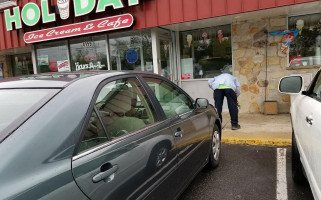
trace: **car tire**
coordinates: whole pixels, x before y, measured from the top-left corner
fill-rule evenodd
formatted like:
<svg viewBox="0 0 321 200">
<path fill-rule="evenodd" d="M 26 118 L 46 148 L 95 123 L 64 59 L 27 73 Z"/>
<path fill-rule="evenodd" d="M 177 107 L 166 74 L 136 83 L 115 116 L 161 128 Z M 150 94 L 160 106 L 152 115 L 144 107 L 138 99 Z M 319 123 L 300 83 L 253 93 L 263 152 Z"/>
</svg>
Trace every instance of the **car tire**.
<svg viewBox="0 0 321 200">
<path fill-rule="evenodd" d="M 210 150 L 209 158 L 207 166 L 207 168 L 211 169 L 215 169 L 219 164 L 221 151 L 221 132 L 216 123 L 213 129 L 213 134 L 212 134 Z"/>
<path fill-rule="evenodd" d="M 295 183 L 299 183 L 300 184 L 305 182 L 306 180 L 305 175 L 304 177 L 303 167 L 300 159 L 300 155 L 298 149 L 297 144 L 294 133 L 292 130 L 292 156 L 291 160 L 292 164 L 292 178 Z"/>
</svg>

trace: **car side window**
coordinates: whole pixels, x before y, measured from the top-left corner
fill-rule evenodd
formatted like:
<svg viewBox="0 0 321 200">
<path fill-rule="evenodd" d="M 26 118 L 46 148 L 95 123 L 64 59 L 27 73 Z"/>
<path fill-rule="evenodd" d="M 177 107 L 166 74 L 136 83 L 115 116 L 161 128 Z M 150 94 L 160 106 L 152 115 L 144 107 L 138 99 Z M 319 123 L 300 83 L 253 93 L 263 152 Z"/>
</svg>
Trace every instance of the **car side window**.
<svg viewBox="0 0 321 200">
<path fill-rule="evenodd" d="M 96 101 L 95 106 L 98 111 L 103 123 L 106 128 L 109 135 L 112 140 L 133 132 L 148 126 L 156 122 L 156 114 L 142 87 L 136 78 L 125 78 L 110 82 L 103 87 L 100 92 Z"/>
<path fill-rule="evenodd" d="M 181 114 L 188 112 L 194 109 L 193 101 L 179 89 L 171 84 L 164 80 L 153 78 L 144 78 L 144 79 L 154 93 L 156 97 L 160 103 L 163 110 L 167 118 L 170 118 L 175 116 Z"/>
<path fill-rule="evenodd" d="M 82 152 L 86 150 L 99 145 L 106 142 L 107 141 L 107 137 L 105 132 L 99 119 L 95 111 L 96 110 L 93 110 L 90 117 L 88 124 L 85 130 L 85 132 L 79 147 L 78 152 Z"/>
<path fill-rule="evenodd" d="M 312 95 L 313 97 L 318 99 L 321 100 L 321 74 L 320 72 L 313 88 L 313 92 Z"/>
</svg>

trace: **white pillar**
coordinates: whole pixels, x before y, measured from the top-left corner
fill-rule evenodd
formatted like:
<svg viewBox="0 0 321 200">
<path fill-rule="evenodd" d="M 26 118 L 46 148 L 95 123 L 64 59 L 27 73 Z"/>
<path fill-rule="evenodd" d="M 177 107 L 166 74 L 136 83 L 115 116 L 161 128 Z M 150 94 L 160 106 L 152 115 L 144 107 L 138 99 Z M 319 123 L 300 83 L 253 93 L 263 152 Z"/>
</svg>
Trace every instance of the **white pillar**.
<svg viewBox="0 0 321 200">
<path fill-rule="evenodd" d="M 161 70 L 160 63 L 160 44 L 158 35 L 157 30 L 157 28 L 152 28 L 151 30 L 152 46 L 153 64 L 153 70 L 155 74 L 160 74 Z"/>
<path fill-rule="evenodd" d="M 108 35 L 106 35 L 106 36 L 105 40 L 106 38 L 105 45 L 106 43 L 106 48 L 107 62 L 107 69 L 109 70 L 113 69 L 111 67 L 110 58 L 111 54 L 110 54 L 109 39 Z"/>
<path fill-rule="evenodd" d="M 182 86 L 181 73 L 181 63 L 180 50 L 179 35 L 180 37 L 179 32 L 174 32 L 175 38 L 174 45 L 176 57 L 175 62 L 176 60 L 176 72 L 177 74 L 175 76 L 175 80 L 177 77 L 176 83 L 177 81 L 177 83 L 180 87 Z"/>
<path fill-rule="evenodd" d="M 38 74 L 37 69 L 37 62 L 36 53 L 36 49 L 34 45 L 32 45 L 31 48 L 31 56 L 33 67 L 34 74 Z"/>
</svg>

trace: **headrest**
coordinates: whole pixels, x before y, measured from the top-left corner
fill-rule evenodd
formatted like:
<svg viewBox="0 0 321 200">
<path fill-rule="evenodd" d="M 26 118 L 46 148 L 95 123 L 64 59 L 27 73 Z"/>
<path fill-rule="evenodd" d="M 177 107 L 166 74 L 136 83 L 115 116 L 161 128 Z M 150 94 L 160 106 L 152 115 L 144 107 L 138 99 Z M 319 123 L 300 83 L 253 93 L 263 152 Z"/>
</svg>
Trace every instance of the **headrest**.
<svg viewBox="0 0 321 200">
<path fill-rule="evenodd" d="M 119 91 L 114 91 L 118 93 L 106 104 L 107 108 L 116 113 L 124 113 L 130 110 L 131 108 L 131 92 L 128 90 L 121 90 Z"/>
</svg>

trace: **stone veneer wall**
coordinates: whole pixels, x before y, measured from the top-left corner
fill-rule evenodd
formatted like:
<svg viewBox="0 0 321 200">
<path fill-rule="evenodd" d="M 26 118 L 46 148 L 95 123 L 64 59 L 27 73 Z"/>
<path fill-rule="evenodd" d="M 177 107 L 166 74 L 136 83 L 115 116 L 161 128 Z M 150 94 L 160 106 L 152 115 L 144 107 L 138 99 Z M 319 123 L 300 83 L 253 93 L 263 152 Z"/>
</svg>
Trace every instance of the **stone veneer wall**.
<svg viewBox="0 0 321 200">
<path fill-rule="evenodd" d="M 266 35 L 263 30 L 265 29 L 269 31 L 286 30 L 287 28 L 287 17 L 277 17 L 279 18 L 260 19 L 257 21 L 242 21 L 232 24 L 232 41 L 234 74 L 238 79 L 241 85 L 241 94 L 238 99 L 241 106 L 240 112 L 245 113 L 263 113 L 263 104 L 265 100 L 265 82 L 266 72 L 265 68 L 266 64 L 266 49 L 265 47 Z M 282 53 L 280 49 L 282 36 L 276 36 L 268 35 L 267 63 L 268 67 L 267 72 L 267 94 L 266 101 L 273 100 L 278 102 L 279 113 L 285 113 L 289 112 L 290 102 L 290 96 L 278 93 L 278 84 L 281 77 L 292 74 L 301 74 L 312 73 L 313 75 L 317 72 L 318 68 L 310 69 L 301 69 L 291 70 L 287 68 L 288 64 L 288 55 Z"/>
</svg>

